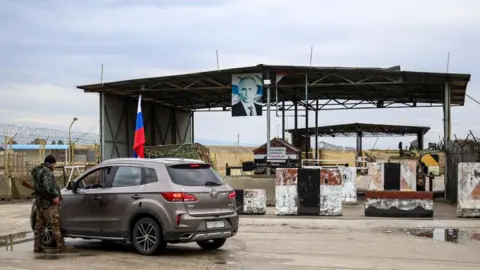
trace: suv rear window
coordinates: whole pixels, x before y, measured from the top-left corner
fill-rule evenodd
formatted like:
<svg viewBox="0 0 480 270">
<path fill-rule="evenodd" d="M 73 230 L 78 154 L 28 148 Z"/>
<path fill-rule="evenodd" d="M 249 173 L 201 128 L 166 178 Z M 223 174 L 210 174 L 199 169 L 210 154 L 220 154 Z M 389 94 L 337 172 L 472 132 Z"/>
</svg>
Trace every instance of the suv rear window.
<svg viewBox="0 0 480 270">
<path fill-rule="evenodd" d="M 213 170 L 209 164 L 180 164 L 178 165 L 167 166 L 167 170 L 173 183 L 178 185 L 189 186 L 209 186 L 207 185 L 216 186 L 224 184 L 222 180 L 218 174 Z"/>
</svg>

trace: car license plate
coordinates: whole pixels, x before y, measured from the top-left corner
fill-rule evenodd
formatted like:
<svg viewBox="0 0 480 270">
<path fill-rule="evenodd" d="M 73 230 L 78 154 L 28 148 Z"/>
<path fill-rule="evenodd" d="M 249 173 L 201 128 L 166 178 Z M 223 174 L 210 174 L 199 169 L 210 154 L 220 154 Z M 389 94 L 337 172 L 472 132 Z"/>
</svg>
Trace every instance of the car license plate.
<svg viewBox="0 0 480 270">
<path fill-rule="evenodd" d="M 220 228 L 224 228 L 225 226 L 224 221 L 213 221 L 209 222 L 206 222 L 206 225 L 207 229 Z"/>
</svg>

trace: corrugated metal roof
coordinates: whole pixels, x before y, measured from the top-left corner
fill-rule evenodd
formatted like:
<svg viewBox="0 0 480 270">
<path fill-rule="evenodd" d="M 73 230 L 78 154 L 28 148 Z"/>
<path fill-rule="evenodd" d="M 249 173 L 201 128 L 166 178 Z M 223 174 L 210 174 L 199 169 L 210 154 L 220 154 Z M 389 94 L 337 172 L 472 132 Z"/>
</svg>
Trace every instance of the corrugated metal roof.
<svg viewBox="0 0 480 270">
<path fill-rule="evenodd" d="M 291 66 L 258 65 L 254 66 L 186 74 L 112 82 L 99 84 L 76 86 L 86 92 L 107 92 L 113 95 L 133 96 L 139 94 L 142 85 L 144 85 L 143 97 L 146 101 L 153 100 L 161 104 L 186 109 L 218 108 L 231 106 L 231 82 L 233 74 L 266 72 L 287 74 L 278 84 L 278 101 L 292 101 L 294 95 L 299 99 L 306 99 L 303 91 L 305 87 L 305 74 L 308 74 L 309 87 L 308 92 L 308 100 L 343 100 L 379 102 L 411 103 L 416 105 L 425 104 L 443 104 L 445 82 L 449 82 L 451 90 L 451 105 L 463 106 L 467 85 L 470 80 L 470 74 L 441 73 L 401 71 L 400 67 L 388 68 L 325 67 Z M 261 102 L 266 102 L 266 96 L 265 91 Z"/>
<path fill-rule="evenodd" d="M 40 149 L 40 145 L 36 144 L 16 144 L 12 145 L 12 147 L 13 150 L 38 150 Z M 48 150 L 66 150 L 68 149 L 68 145 L 45 145 L 45 149 Z"/>
<path fill-rule="evenodd" d="M 362 137 L 369 137 L 392 136 L 396 135 L 405 136 L 415 136 L 420 133 L 423 134 L 427 133 L 430 129 L 430 127 L 416 126 L 393 125 L 383 124 L 360 123 L 347 123 L 349 124 L 344 124 L 324 126 L 318 126 L 318 136 L 330 136 L 334 135 L 340 137 L 356 136 L 358 132 L 362 132 Z M 295 133 L 301 136 L 305 136 L 305 128 L 297 128 L 297 130 L 291 129 L 285 130 L 290 133 Z M 315 136 L 316 131 L 316 127 L 309 127 L 307 132 L 309 136 Z"/>
</svg>

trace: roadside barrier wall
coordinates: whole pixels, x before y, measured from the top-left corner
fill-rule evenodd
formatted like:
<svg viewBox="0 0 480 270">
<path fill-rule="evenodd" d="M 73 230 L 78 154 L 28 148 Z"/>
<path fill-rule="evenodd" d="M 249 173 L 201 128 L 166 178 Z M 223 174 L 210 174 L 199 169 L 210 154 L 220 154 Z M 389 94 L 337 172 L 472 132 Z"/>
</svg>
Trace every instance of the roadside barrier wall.
<svg viewBox="0 0 480 270">
<path fill-rule="evenodd" d="M 416 191 L 417 165 L 417 161 L 406 161 L 408 162 L 396 163 L 369 163 L 368 165 L 369 187 L 369 191 L 397 190 L 398 191 Z"/>
<path fill-rule="evenodd" d="M 370 180 L 369 189 L 366 193 L 365 212 L 365 216 L 392 217 L 433 217 L 433 193 L 429 192 L 421 192 L 417 191 L 417 161 L 404 161 L 400 163 L 368 163 L 368 172 Z M 428 183 L 425 188 L 428 190 Z"/>
<path fill-rule="evenodd" d="M 342 177 L 343 177 L 342 182 L 342 204 L 351 205 L 353 205 L 357 203 L 357 189 L 356 185 L 357 177 L 357 168 L 355 167 L 339 167 Z"/>
<path fill-rule="evenodd" d="M 340 169 L 336 168 L 318 168 L 276 168 L 276 177 L 275 196 L 276 200 L 275 207 L 275 215 L 342 215 L 342 175 Z"/>
<path fill-rule="evenodd" d="M 458 180 L 457 213 L 457 217 L 480 217 L 480 163 L 474 162 L 462 162 L 458 164 Z"/>
<path fill-rule="evenodd" d="M 275 175 L 269 175 L 271 176 L 264 175 L 266 176 L 227 176 L 223 177 L 225 183 L 229 184 L 234 190 L 257 189 L 261 189 L 265 190 L 266 196 L 266 200 L 267 206 L 271 206 L 275 205 Z"/>
<path fill-rule="evenodd" d="M 236 198 L 237 210 L 239 214 L 251 214 L 262 215 L 266 214 L 267 210 L 266 195 L 266 191 L 263 189 L 244 189 L 242 190 L 235 190 L 236 194 Z"/>
<path fill-rule="evenodd" d="M 366 191 L 365 216 L 380 217 L 433 217 L 433 192 L 402 191 Z"/>
</svg>

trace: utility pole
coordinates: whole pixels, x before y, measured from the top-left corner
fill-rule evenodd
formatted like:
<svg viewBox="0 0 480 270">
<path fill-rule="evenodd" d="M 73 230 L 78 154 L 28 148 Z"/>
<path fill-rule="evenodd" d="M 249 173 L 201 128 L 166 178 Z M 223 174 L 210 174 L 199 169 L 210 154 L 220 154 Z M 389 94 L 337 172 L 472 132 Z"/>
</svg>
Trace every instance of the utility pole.
<svg viewBox="0 0 480 270">
<path fill-rule="evenodd" d="M 240 144 L 240 134 L 237 134 L 237 146 L 241 145 Z"/>
</svg>

